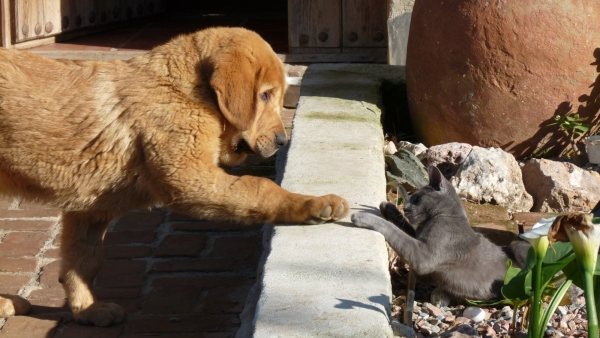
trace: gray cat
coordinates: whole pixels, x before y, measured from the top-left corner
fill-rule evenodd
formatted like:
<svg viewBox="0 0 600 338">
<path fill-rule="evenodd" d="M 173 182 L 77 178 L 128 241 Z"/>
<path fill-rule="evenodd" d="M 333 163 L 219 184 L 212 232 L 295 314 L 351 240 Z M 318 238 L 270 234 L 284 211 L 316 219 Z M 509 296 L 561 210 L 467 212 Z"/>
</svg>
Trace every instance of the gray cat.
<svg viewBox="0 0 600 338">
<path fill-rule="evenodd" d="M 352 217 L 352 221 L 356 226 L 380 232 L 402 260 L 408 263 L 419 279 L 430 281 L 451 297 L 457 299 L 485 300 L 500 297 L 508 258 L 513 259 L 514 265 L 521 268 L 526 259 L 529 243 L 522 241 L 515 241 L 505 248 L 497 246 L 472 229 L 460 200 L 454 188 L 444 177 L 435 166 L 428 168 L 429 184 L 413 193 L 404 207 L 404 217 L 392 203 L 383 202 L 380 206 L 380 211 L 385 219 L 368 213 L 355 213 Z"/>
</svg>

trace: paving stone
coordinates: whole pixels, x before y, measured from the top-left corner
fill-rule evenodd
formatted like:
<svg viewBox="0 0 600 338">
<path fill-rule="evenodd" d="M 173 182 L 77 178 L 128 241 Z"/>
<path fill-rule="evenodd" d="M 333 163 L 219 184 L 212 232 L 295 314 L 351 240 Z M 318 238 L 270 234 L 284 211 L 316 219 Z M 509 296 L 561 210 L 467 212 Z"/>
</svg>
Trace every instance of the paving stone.
<svg viewBox="0 0 600 338">
<path fill-rule="evenodd" d="M 167 338 L 234 338 L 237 330 L 233 330 L 228 332 L 222 332 L 200 333 L 173 333 L 157 334 L 153 333 L 151 336 L 144 334 L 140 334 L 126 335 L 122 338 L 146 338 L 150 337 Z"/>
<path fill-rule="evenodd" d="M 244 303 L 248 295 L 251 286 L 237 286 L 235 287 L 213 288 L 207 290 L 207 292 L 200 305 L 199 310 L 203 313 L 240 313 L 243 309 Z"/>
<path fill-rule="evenodd" d="M 171 212 L 170 216 L 169 217 L 169 221 L 173 221 L 171 222 L 178 221 L 200 221 L 200 220 L 189 215 L 175 212 Z"/>
<path fill-rule="evenodd" d="M 197 285 L 190 284 L 186 285 L 167 285 L 154 288 L 147 303 L 142 312 L 145 314 L 186 314 L 193 313 L 197 306 L 201 297 L 204 287 Z"/>
<path fill-rule="evenodd" d="M 135 212 L 130 212 L 120 217 L 115 225 L 114 230 L 115 231 L 135 230 L 142 231 L 154 231 L 162 223 L 165 218 L 166 212 L 164 211 L 137 211 Z"/>
<path fill-rule="evenodd" d="M 47 233 L 37 232 L 11 232 L 5 236 L 4 240 L 0 244 L 0 257 L 7 257 L 17 258 L 24 257 L 33 257 L 39 252 L 41 247 L 43 247 L 45 241 L 47 241 L 49 236 Z"/>
<path fill-rule="evenodd" d="M 259 249 L 260 249 L 262 234 L 258 234 L 254 235 L 224 236 L 216 238 L 213 245 L 213 249 L 208 256 L 215 257 L 235 257 L 252 256 L 260 252 Z"/>
<path fill-rule="evenodd" d="M 0 272 L 33 272 L 36 270 L 37 262 L 35 258 L 9 258 L 0 256 Z"/>
<path fill-rule="evenodd" d="M 23 275 L 14 275 L 0 274 L 0 293 L 15 294 L 24 286 L 28 284 L 31 278 L 31 277 Z"/>
<path fill-rule="evenodd" d="M 0 202 L 0 211 L 1 213 L 0 218 L 28 218 L 51 217 L 58 217 L 60 214 L 60 209 L 47 205 L 41 205 L 30 203 L 25 202 L 20 204 L 19 209 L 10 209 L 13 200 L 2 199 Z"/>
<path fill-rule="evenodd" d="M 104 259 L 127 258 L 138 258 L 150 256 L 152 248 L 149 246 L 104 246 Z"/>
<path fill-rule="evenodd" d="M 114 245 L 133 244 L 137 243 L 144 244 L 148 244 L 153 242 L 156 236 L 156 233 L 152 231 L 113 231 L 107 232 L 104 241 L 104 245 Z"/>
<path fill-rule="evenodd" d="M 103 266 L 96 278 L 95 284 L 97 287 L 118 288 L 145 286 L 146 276 L 146 261 L 109 260 L 104 262 Z"/>
<path fill-rule="evenodd" d="M 52 299 L 51 298 L 43 299 L 31 299 L 31 297 L 28 297 L 31 303 L 31 310 L 26 314 L 29 316 L 46 315 L 50 314 L 63 313 L 71 313 L 71 309 L 68 304 L 63 292 L 63 299 L 56 298 Z"/>
<path fill-rule="evenodd" d="M 256 264 L 256 259 L 249 257 L 244 258 L 200 258 L 180 260 L 171 260 L 154 262 L 151 267 L 150 271 L 153 272 L 207 272 L 211 271 L 214 272 L 240 270 L 252 269 Z"/>
<path fill-rule="evenodd" d="M 40 278 L 40 282 L 44 287 L 54 289 L 58 289 L 62 290 L 63 288 L 62 284 L 58 280 L 60 275 L 60 271 L 61 261 L 55 261 L 42 267 L 42 273 Z"/>
<path fill-rule="evenodd" d="M 229 329 L 233 326 L 239 324 L 239 320 L 236 315 L 228 314 L 222 315 L 183 315 L 174 320 L 173 316 L 155 316 L 145 315 L 134 319 L 131 329 L 133 333 L 147 332 L 151 333 L 170 332 L 192 332 L 219 331 Z"/>
<path fill-rule="evenodd" d="M 59 259 L 61 258 L 60 253 L 60 249 L 58 248 L 53 248 L 46 250 L 46 251 L 43 256 L 44 258 L 53 259 Z"/>
<path fill-rule="evenodd" d="M 176 286 L 193 285 L 204 287 L 220 287 L 244 285 L 251 285 L 255 280 L 244 276 L 196 276 L 194 277 L 158 277 L 153 279 L 151 286 L 155 288 L 163 286 L 172 285 Z"/>
<path fill-rule="evenodd" d="M 166 236 L 155 250 L 154 256 L 158 257 L 177 256 L 197 256 L 205 248 L 207 241 L 207 236 L 202 234 L 171 234 Z"/>
<path fill-rule="evenodd" d="M 57 319 L 43 319 L 25 316 L 16 316 L 12 317 L 9 317 L 0 332 L 0 337 L 7 338 L 41 337 L 53 337 L 57 327 L 61 322 Z"/>
<path fill-rule="evenodd" d="M 34 231 L 38 230 L 48 230 L 56 224 L 56 221 L 29 220 L 0 220 L 0 229 L 7 230 L 30 230 Z M 0 216 L 1 217 L 5 217 L 3 212 Z"/>
<path fill-rule="evenodd" d="M 97 288 L 95 289 L 97 297 L 103 299 L 136 299 L 141 296 L 141 287 L 133 287 L 131 288 Z"/>
<path fill-rule="evenodd" d="M 171 229 L 177 231 L 220 231 L 251 230 L 257 230 L 262 228 L 262 224 L 254 224 L 248 225 L 237 223 L 230 222 L 208 221 L 195 221 L 191 222 L 181 222 L 171 223 L 170 226 Z"/>
<path fill-rule="evenodd" d="M 124 324 L 107 327 L 100 327 L 88 326 L 80 325 L 75 322 L 71 322 L 63 332 L 60 336 L 60 338 L 102 338 L 119 337 L 124 330 L 125 326 Z"/>
</svg>

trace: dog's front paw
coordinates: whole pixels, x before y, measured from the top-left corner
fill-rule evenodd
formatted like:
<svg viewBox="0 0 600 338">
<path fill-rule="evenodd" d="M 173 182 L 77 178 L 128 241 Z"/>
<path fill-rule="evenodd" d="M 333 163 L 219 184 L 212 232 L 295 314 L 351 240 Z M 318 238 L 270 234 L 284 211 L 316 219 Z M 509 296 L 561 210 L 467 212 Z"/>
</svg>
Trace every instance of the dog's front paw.
<svg viewBox="0 0 600 338">
<path fill-rule="evenodd" d="M 24 298 L 16 295 L 6 295 L 2 294 L 4 295 L 0 295 L 0 318 L 4 318 L 16 315 L 24 315 L 30 310 L 31 306 L 30 302 Z"/>
<path fill-rule="evenodd" d="M 309 216 L 303 222 L 307 224 L 318 224 L 330 221 L 336 221 L 346 216 L 350 210 L 346 200 L 336 195 L 332 194 L 313 198 L 306 202 L 306 207 L 309 211 Z"/>
<path fill-rule="evenodd" d="M 351 220 L 354 225 L 358 227 L 367 229 L 374 230 L 377 223 L 381 221 L 380 217 L 369 213 L 363 212 L 358 212 L 360 213 L 355 213 L 351 216 Z"/>
<path fill-rule="evenodd" d="M 109 326 L 123 322 L 125 315 L 123 307 L 114 303 L 95 302 L 91 306 L 84 310 L 74 313 L 74 317 L 78 323 L 82 324 L 98 326 Z"/>
</svg>

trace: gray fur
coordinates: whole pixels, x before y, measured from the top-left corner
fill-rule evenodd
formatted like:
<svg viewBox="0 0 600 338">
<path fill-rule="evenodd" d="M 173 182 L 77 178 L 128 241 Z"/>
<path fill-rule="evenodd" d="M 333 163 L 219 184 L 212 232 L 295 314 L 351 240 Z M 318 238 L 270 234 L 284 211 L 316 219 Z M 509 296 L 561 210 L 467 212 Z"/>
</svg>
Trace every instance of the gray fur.
<svg viewBox="0 0 600 338">
<path fill-rule="evenodd" d="M 454 188 L 443 176 L 437 168 L 432 166 L 428 169 L 429 185 L 418 190 L 410 198 L 405 207 L 403 216 L 392 203 L 383 202 L 379 207 L 384 218 L 366 213 L 355 213 L 352 217 L 352 221 L 356 226 L 380 232 L 391 246 L 404 261 L 408 263 L 419 278 L 430 281 L 452 297 L 459 299 L 485 300 L 501 296 L 501 289 L 506 271 L 507 258 L 517 259 L 514 265 L 518 266 L 523 264 L 529 245 L 525 242 L 516 242 L 507 248 L 500 248 L 472 229 L 460 200 Z M 513 249 L 518 251 L 515 255 Z"/>
</svg>

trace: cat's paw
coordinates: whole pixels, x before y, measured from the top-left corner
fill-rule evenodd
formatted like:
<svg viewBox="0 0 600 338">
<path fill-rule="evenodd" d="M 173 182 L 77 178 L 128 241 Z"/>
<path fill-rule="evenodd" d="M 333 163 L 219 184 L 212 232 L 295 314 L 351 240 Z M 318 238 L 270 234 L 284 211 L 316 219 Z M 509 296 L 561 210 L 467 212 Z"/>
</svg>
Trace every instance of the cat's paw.
<svg viewBox="0 0 600 338">
<path fill-rule="evenodd" d="M 381 218 L 375 215 L 369 213 L 361 212 L 359 213 L 355 213 L 351 216 L 351 220 L 354 225 L 358 227 L 368 229 L 375 230 L 375 228 L 376 224 L 380 222 Z"/>
<path fill-rule="evenodd" d="M 311 198 L 305 205 L 309 213 L 308 217 L 302 222 L 306 224 L 318 224 L 330 221 L 337 221 L 346 216 L 350 209 L 346 200 L 334 194 Z"/>
<path fill-rule="evenodd" d="M 385 219 L 392 222 L 402 216 L 401 212 L 398 210 L 397 206 L 389 202 L 388 202 L 383 201 L 379 206 L 380 211 L 384 219 Z"/>
</svg>

